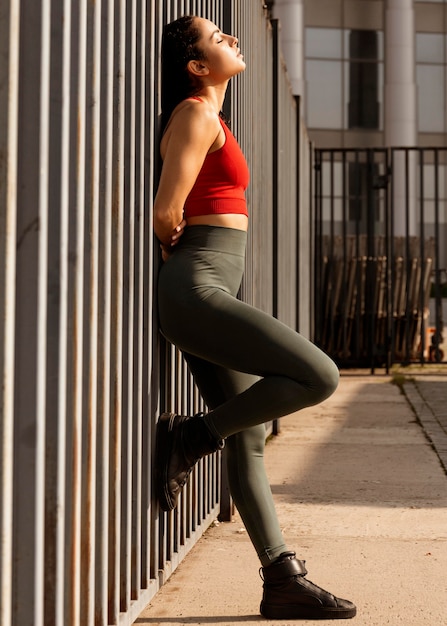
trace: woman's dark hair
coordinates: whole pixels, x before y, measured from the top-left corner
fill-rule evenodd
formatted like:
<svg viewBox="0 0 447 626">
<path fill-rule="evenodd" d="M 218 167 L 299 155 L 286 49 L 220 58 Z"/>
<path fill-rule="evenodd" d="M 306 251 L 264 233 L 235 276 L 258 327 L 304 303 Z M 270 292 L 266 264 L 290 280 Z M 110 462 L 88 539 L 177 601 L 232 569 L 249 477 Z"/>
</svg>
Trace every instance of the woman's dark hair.
<svg viewBox="0 0 447 626">
<path fill-rule="evenodd" d="M 201 35 L 195 16 L 184 16 L 164 26 L 162 38 L 161 59 L 161 132 L 162 134 L 175 107 L 183 100 L 195 94 L 199 88 L 198 84 L 187 70 L 187 63 L 192 60 L 204 60 L 205 56 L 198 46 Z"/>
</svg>

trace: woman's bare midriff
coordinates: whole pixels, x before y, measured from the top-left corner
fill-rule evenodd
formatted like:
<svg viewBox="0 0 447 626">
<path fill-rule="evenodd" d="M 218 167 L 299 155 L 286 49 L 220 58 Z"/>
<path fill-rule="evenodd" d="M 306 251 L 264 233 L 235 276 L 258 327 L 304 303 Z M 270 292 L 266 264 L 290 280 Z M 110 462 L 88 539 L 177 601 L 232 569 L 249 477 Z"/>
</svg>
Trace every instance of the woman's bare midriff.
<svg viewBox="0 0 447 626">
<path fill-rule="evenodd" d="M 191 226 L 196 225 L 202 225 L 217 226 L 247 231 L 248 227 L 248 220 L 247 216 L 240 214 L 209 214 L 211 215 L 196 216 L 187 218 L 187 225 Z"/>
</svg>

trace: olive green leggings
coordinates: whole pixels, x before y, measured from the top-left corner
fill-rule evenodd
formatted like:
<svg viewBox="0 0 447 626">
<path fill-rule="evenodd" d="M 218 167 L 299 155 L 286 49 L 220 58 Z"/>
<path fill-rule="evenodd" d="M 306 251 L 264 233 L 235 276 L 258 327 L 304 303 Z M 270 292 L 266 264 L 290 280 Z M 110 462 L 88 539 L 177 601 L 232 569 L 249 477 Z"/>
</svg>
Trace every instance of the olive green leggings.
<svg viewBox="0 0 447 626">
<path fill-rule="evenodd" d="M 217 437 L 226 439 L 229 486 L 234 501 L 263 566 L 267 565 L 287 549 L 281 532 L 264 466 L 265 423 L 326 399 L 337 388 L 339 373 L 333 361 L 309 341 L 273 317 L 237 299 L 244 268 L 246 232 L 234 229 L 205 226 L 192 226 L 187 228 L 172 256 L 161 268 L 158 287 L 159 320 L 162 334 L 183 352 L 202 396 L 210 410 L 205 419 L 210 429 Z"/>
</svg>

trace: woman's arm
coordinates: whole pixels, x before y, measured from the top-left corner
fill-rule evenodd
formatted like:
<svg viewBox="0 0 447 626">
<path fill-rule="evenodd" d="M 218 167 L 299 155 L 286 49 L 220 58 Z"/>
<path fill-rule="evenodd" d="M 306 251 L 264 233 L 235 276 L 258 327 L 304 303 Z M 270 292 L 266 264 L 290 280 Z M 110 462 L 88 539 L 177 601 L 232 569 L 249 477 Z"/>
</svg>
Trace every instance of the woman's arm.
<svg viewBox="0 0 447 626">
<path fill-rule="evenodd" d="M 162 151 L 163 165 L 159 185 L 154 204 L 154 230 L 162 245 L 162 249 L 168 254 L 170 247 L 176 244 L 182 233 L 185 223 L 183 219 L 183 210 L 186 199 L 194 184 L 209 150 L 216 140 L 221 130 L 221 125 L 215 112 L 209 107 L 197 102 L 189 102 L 184 104 L 178 112 L 174 114 L 162 143 Z"/>
</svg>

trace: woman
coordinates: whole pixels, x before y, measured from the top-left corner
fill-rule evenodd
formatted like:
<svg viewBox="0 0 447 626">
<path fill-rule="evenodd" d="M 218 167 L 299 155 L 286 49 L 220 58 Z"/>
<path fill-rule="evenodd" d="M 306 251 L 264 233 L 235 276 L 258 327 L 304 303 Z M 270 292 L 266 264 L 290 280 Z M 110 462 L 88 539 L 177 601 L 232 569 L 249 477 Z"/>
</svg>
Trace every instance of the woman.
<svg viewBox="0 0 447 626">
<path fill-rule="evenodd" d="M 200 458 L 222 447 L 226 441 L 229 483 L 232 496 L 261 562 L 264 584 L 261 614 L 270 619 L 332 619 L 354 617 L 356 610 L 352 603 L 335 597 L 307 580 L 305 567 L 286 546 L 281 532 L 263 462 L 266 422 L 322 401 L 334 391 L 338 383 L 338 370 L 332 361 L 315 346 L 276 319 L 236 299 L 243 273 L 248 216 L 245 194 L 249 176 L 246 163 L 238 144 L 220 116 L 229 79 L 246 69 L 236 38 L 223 33 L 210 20 L 187 15 L 165 27 L 162 44 L 162 135 L 160 149 L 163 165 L 154 207 L 154 228 L 161 245 L 163 261 L 159 277 L 158 298 L 160 328 L 165 337 L 182 351 L 210 412 L 187 418 L 165 412 L 157 422 L 156 485 L 161 508 L 168 511 L 176 506 L 178 496 L 194 465 Z"/>
</svg>

